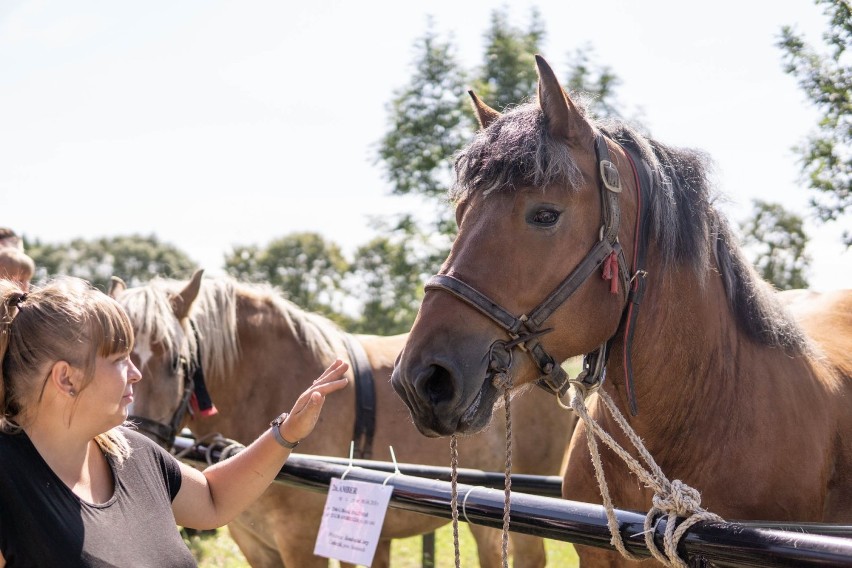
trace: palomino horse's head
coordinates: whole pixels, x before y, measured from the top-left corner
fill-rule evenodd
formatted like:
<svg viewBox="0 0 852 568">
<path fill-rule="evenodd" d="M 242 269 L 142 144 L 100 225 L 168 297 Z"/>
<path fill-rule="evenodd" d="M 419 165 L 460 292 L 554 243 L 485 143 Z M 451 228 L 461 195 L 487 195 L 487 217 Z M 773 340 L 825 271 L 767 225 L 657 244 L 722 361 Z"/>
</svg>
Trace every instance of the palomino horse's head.
<svg viewBox="0 0 852 568">
<path fill-rule="evenodd" d="M 135 386 L 136 396 L 130 410 L 130 420 L 138 425 L 139 430 L 163 446 L 170 447 L 188 416 L 190 398 L 193 393 L 193 377 L 200 363 L 197 358 L 196 338 L 189 318 L 190 310 L 199 293 L 203 271 L 198 270 L 182 289 L 170 289 L 165 282 L 153 281 L 148 286 L 129 288 L 119 279 L 115 278 L 109 294 L 123 305 L 133 323 L 135 340 L 132 356 L 144 379 Z"/>
<path fill-rule="evenodd" d="M 420 431 L 429 436 L 478 431 L 488 423 L 494 403 L 509 378 L 514 387 L 544 378 L 552 390 L 562 391 L 566 386 L 558 363 L 576 355 L 595 351 L 617 332 L 627 300 L 627 257 L 632 253 L 637 202 L 635 177 L 628 157 L 618 145 L 604 136 L 562 89 L 547 62 L 537 56 L 539 82 L 537 103 L 524 104 L 502 115 L 471 95 L 482 129 L 456 160 L 457 182 L 450 195 L 456 201 L 457 238 L 438 275 L 427 284 L 425 297 L 393 376 L 393 386 L 407 404 Z"/>
</svg>

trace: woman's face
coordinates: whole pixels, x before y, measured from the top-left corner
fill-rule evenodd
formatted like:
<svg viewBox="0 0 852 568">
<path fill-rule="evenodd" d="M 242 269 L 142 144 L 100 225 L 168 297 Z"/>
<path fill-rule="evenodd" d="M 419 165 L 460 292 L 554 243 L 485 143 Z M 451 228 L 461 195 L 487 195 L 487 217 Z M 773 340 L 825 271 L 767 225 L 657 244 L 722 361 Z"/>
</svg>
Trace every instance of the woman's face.
<svg viewBox="0 0 852 568">
<path fill-rule="evenodd" d="M 83 391 L 79 393 L 79 404 L 86 409 L 79 408 L 75 411 L 89 417 L 103 417 L 105 427 L 104 431 L 121 424 L 128 418 L 128 406 L 133 402 L 133 385 L 141 379 L 141 373 L 131 360 L 129 354 L 119 353 L 104 357 L 97 356 L 94 376 L 92 380 Z"/>
</svg>

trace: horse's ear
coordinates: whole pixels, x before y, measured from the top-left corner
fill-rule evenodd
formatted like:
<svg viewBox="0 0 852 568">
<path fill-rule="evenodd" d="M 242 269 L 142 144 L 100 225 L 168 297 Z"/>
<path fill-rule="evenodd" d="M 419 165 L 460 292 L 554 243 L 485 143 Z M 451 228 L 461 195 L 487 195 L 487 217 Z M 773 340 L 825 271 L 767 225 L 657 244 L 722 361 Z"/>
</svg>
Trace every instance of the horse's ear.
<svg viewBox="0 0 852 568">
<path fill-rule="evenodd" d="M 538 98 L 539 104 L 545 116 L 548 130 L 554 137 L 564 139 L 570 143 L 593 133 L 590 127 L 562 87 L 550 66 L 539 54 L 535 56 L 539 78 L 538 91 Z"/>
<path fill-rule="evenodd" d="M 203 274 L 203 269 L 198 269 L 193 275 L 185 287 L 175 296 L 171 300 L 173 311 L 178 319 L 182 319 L 188 316 L 190 308 L 197 297 L 199 292 Z"/>
<path fill-rule="evenodd" d="M 111 276 L 111 284 L 109 292 L 109 296 L 115 299 L 123 292 L 127 289 L 127 285 L 121 278 L 116 276 Z"/>
<path fill-rule="evenodd" d="M 498 118 L 500 117 L 500 113 L 482 102 L 476 95 L 473 90 L 469 90 L 468 93 L 472 100 L 472 104 L 482 130 L 486 128 Z"/>
</svg>

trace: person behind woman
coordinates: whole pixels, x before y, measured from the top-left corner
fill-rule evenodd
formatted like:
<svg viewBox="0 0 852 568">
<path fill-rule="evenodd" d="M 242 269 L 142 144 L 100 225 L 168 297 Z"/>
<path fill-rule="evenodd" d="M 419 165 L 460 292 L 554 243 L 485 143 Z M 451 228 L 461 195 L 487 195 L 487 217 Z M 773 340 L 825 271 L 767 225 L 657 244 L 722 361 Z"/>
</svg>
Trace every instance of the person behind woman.
<svg viewBox="0 0 852 568">
<path fill-rule="evenodd" d="M 35 272 L 34 260 L 24 252 L 23 240 L 10 228 L 0 227 L 0 278 L 13 281 L 26 291 Z"/>
<path fill-rule="evenodd" d="M 195 561 L 179 535 L 177 525 L 203 529 L 222 527 L 262 494 L 279 472 L 295 444 L 313 430 L 327 395 L 346 386 L 346 363 L 338 359 L 297 399 L 290 413 L 279 416 L 268 430 L 240 453 L 201 472 L 182 463 L 141 434 L 125 426 L 135 384 L 143 378 L 131 358 L 133 335 L 130 321 L 119 304 L 84 281 L 65 276 L 27 293 L 9 281 L 0 282 L 0 515 L 0 566 L 116 566 L 151 567 L 196 566 Z"/>
</svg>

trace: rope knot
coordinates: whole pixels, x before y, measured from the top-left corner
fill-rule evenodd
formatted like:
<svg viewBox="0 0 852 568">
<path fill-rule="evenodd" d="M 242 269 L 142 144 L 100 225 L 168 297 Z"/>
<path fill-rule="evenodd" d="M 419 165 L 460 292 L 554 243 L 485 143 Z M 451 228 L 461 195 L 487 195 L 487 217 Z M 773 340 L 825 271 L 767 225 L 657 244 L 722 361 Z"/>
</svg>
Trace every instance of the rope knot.
<svg viewBox="0 0 852 568">
<path fill-rule="evenodd" d="M 511 389 L 512 385 L 511 379 L 509 377 L 507 372 L 501 371 L 502 372 L 495 373 L 492 379 L 492 384 L 496 389 L 504 390 Z"/>
<path fill-rule="evenodd" d="M 702 512 L 700 492 L 681 481 L 676 479 L 671 482 L 666 493 L 654 495 L 652 502 L 655 508 L 665 513 L 673 513 L 679 516 L 687 517 L 696 512 Z"/>
</svg>

